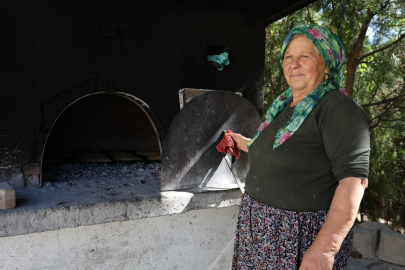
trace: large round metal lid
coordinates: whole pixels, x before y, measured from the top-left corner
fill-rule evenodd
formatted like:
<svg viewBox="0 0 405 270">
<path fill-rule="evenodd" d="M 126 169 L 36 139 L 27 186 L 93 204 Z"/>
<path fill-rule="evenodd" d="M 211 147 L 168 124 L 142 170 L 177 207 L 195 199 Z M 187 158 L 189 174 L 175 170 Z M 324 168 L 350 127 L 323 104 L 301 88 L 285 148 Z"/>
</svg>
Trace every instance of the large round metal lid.
<svg viewBox="0 0 405 270">
<path fill-rule="evenodd" d="M 177 114 L 170 125 L 163 149 L 162 158 L 162 174 L 161 187 L 162 191 L 182 189 L 189 189 L 208 190 L 238 188 L 234 176 L 243 182 L 246 176 L 249 166 L 247 153 L 242 152 L 240 158 L 229 167 L 222 154 L 216 150 L 216 146 L 221 140 L 223 136 L 223 130 L 231 130 L 235 133 L 239 133 L 251 139 L 256 133 L 261 121 L 260 115 L 255 107 L 246 99 L 235 93 L 226 91 L 210 91 L 194 98 L 186 104 L 182 110 Z"/>
</svg>

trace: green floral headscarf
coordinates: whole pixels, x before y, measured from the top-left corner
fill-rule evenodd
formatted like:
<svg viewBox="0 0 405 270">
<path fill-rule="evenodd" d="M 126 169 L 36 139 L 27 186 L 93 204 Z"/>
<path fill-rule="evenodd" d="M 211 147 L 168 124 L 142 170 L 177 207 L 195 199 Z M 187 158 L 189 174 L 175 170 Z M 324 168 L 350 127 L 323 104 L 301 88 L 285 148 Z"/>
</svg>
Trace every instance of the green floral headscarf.
<svg viewBox="0 0 405 270">
<path fill-rule="evenodd" d="M 301 24 L 292 29 L 288 35 L 282 47 L 280 57 L 282 65 L 284 53 L 293 34 L 303 34 L 313 42 L 323 57 L 329 69 L 329 78 L 323 82 L 296 105 L 292 117 L 283 127 L 278 130 L 273 147 L 273 151 L 292 136 L 298 129 L 305 119 L 323 96 L 326 91 L 335 90 L 347 95 L 345 91 L 342 87 L 343 83 L 343 68 L 345 61 L 345 56 L 343 46 L 338 37 L 332 32 L 320 26 L 312 24 Z M 261 125 L 257 134 L 248 144 L 248 149 L 252 144 L 292 99 L 292 90 L 290 88 L 278 96 L 275 100 L 266 113 L 266 119 Z"/>
</svg>

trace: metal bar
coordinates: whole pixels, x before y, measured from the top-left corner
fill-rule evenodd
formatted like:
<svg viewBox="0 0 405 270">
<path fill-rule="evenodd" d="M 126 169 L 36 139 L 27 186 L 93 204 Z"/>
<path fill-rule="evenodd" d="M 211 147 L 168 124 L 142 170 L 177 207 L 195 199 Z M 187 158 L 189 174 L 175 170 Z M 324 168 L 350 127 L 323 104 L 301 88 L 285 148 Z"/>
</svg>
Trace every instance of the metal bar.
<svg viewBox="0 0 405 270">
<path fill-rule="evenodd" d="M 232 170 L 232 156 L 229 154 L 225 155 L 224 154 L 224 158 L 234 178 L 242 193 L 243 195 L 245 192 L 245 190 L 240 181 L 238 177 L 235 176 Z"/>
</svg>

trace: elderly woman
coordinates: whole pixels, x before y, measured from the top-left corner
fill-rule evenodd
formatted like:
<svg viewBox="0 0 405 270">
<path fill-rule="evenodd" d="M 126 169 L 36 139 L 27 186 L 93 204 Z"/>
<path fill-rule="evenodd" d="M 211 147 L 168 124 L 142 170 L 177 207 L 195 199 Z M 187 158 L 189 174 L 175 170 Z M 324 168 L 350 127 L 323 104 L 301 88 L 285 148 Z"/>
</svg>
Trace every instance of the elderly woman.
<svg viewBox="0 0 405 270">
<path fill-rule="evenodd" d="M 238 149 L 249 152 L 250 168 L 246 178 L 246 189 L 239 211 L 232 269 L 345 269 L 352 245 L 353 233 L 352 227 L 367 183 L 369 156 L 370 149 L 368 123 L 365 113 L 360 106 L 347 96 L 342 86 L 343 68 L 345 58 L 342 44 L 335 34 L 317 25 L 302 24 L 294 28 L 288 35 L 281 51 L 281 60 L 285 78 L 290 88 L 279 96 L 267 111 L 266 120 L 261 126 L 257 135 L 251 140 L 239 134 L 231 134 L 236 143 Z"/>
</svg>

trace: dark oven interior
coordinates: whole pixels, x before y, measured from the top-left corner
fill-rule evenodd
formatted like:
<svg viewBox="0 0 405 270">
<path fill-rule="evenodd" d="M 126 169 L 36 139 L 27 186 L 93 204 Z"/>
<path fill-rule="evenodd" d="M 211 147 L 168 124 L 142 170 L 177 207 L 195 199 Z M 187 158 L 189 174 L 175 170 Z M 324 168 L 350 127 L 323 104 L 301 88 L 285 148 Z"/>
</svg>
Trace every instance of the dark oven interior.
<svg viewBox="0 0 405 270">
<path fill-rule="evenodd" d="M 161 153 L 161 146 L 155 125 L 154 124 L 141 105 L 124 96 L 116 94 L 93 94 L 80 99 L 65 109 L 57 119 L 53 126 L 46 142 L 42 163 L 47 164 L 62 162 L 88 162 L 93 158 L 94 162 L 134 161 L 147 157 L 158 160 Z"/>
</svg>

